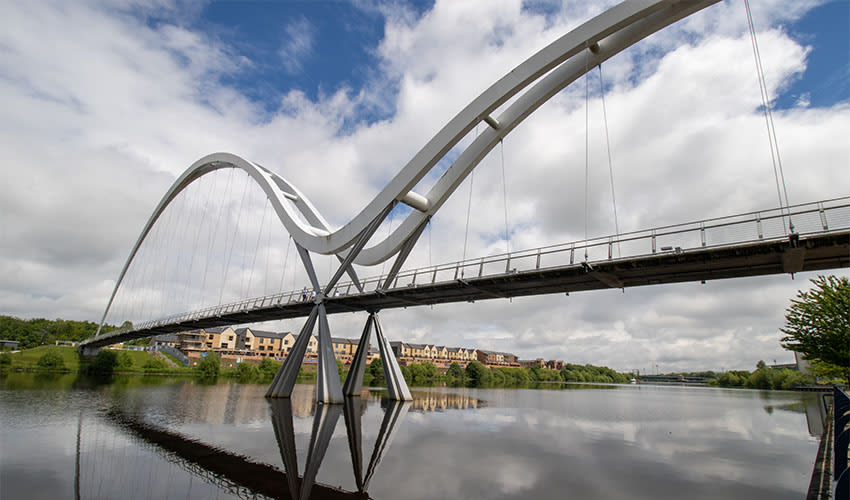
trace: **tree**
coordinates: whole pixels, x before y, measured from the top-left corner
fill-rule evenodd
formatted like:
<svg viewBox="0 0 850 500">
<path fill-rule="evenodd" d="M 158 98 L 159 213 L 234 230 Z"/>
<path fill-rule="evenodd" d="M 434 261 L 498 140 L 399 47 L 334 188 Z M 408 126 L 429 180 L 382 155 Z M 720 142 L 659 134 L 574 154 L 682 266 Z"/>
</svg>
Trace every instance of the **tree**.
<svg viewBox="0 0 850 500">
<path fill-rule="evenodd" d="M 216 353 L 211 352 L 202 358 L 198 365 L 198 369 L 203 376 L 208 377 L 215 377 L 219 374 L 220 368 L 220 358 Z"/>
<path fill-rule="evenodd" d="M 105 375 L 111 375 L 113 372 L 117 363 L 117 354 L 115 351 L 107 349 L 101 349 L 95 357 L 89 368 L 90 372 Z"/>
<path fill-rule="evenodd" d="M 472 386 L 487 387 L 492 380 L 492 374 L 489 368 L 477 361 L 472 361 L 467 366 L 465 372 L 466 372 L 466 376 Z"/>
<path fill-rule="evenodd" d="M 367 369 L 368 373 L 375 379 L 384 378 L 383 365 L 381 358 L 376 358 L 368 365 Z"/>
<path fill-rule="evenodd" d="M 268 357 L 264 357 L 259 364 L 258 369 L 259 373 L 268 378 L 274 377 L 280 368 L 280 364 L 274 361 Z"/>
<path fill-rule="evenodd" d="M 792 303 L 786 311 L 785 327 L 780 330 L 786 335 L 781 340 L 782 346 L 787 349 L 801 353 L 808 360 L 834 366 L 850 384 L 850 279 L 845 277 L 827 276 L 819 276 L 811 281 L 814 286 L 811 290 L 798 292 L 797 299 L 792 299 Z"/>
<path fill-rule="evenodd" d="M 463 370 L 457 362 L 453 362 L 449 367 L 446 373 L 447 376 L 453 378 L 457 380 L 462 380 L 464 376 Z"/>
<path fill-rule="evenodd" d="M 41 355 L 37 362 L 37 365 L 42 368 L 51 369 L 61 369 L 65 368 L 64 359 L 60 353 L 54 350 L 49 350 Z"/>
</svg>

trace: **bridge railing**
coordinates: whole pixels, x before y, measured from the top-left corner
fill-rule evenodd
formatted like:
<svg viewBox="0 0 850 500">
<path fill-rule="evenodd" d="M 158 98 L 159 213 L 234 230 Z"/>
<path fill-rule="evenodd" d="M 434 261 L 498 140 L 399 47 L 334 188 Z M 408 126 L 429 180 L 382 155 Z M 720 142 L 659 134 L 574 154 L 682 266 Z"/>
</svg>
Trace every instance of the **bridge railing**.
<svg viewBox="0 0 850 500">
<path fill-rule="evenodd" d="M 789 225 L 793 222 L 794 232 L 802 236 L 850 228 L 850 196 L 822 201 L 660 227 L 495 255 L 403 271 L 395 277 L 389 289 L 394 289 L 535 270 L 638 258 L 646 256 L 681 253 L 699 249 L 745 245 L 759 242 L 783 240 L 789 236 Z M 112 336 L 128 331 L 148 329 L 171 324 L 276 306 L 283 306 L 299 302 L 302 298 L 300 289 L 215 306 L 149 321 L 105 334 Z M 380 275 L 362 280 L 363 293 L 371 293 L 380 288 L 388 275 Z M 352 281 L 337 284 L 331 295 L 354 295 L 360 293 Z"/>
<path fill-rule="evenodd" d="M 667 226 L 520 251 L 489 256 L 405 271 L 398 274 L 389 289 L 411 286 L 548 268 L 633 258 L 663 254 L 679 253 L 696 249 L 741 245 L 787 238 L 789 222 L 793 222 L 796 233 L 802 236 L 850 227 L 850 197 L 792 206 L 786 209 L 774 209 Z M 365 291 L 373 291 L 385 280 L 386 275 L 363 280 Z M 345 281 L 337 287 L 343 295 L 351 292 L 353 285 Z"/>
</svg>

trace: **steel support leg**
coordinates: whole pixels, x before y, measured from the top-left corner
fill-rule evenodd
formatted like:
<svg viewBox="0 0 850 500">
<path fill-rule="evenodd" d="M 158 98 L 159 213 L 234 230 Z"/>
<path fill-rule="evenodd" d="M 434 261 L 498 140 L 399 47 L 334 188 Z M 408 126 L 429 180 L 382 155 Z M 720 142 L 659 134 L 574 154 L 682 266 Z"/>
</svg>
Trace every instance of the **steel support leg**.
<svg viewBox="0 0 850 500">
<path fill-rule="evenodd" d="M 362 437 L 361 424 L 361 406 L 362 402 L 360 397 L 346 397 L 343 409 L 346 428 L 356 485 L 359 492 L 365 492 L 363 481 Z"/>
<path fill-rule="evenodd" d="M 317 399 L 317 401 L 323 403 L 343 403 L 343 398 L 339 375 L 333 349 L 327 317 L 325 305 L 321 302 L 318 306 L 318 320 L 319 324 L 318 349 Z"/>
<path fill-rule="evenodd" d="M 386 383 L 390 399 L 402 401 L 412 400 L 410 392 L 401 372 L 399 365 L 392 351 L 391 347 L 383 334 L 377 313 L 371 313 L 374 318 L 374 322 L 378 346 L 382 360 Z"/>
<path fill-rule="evenodd" d="M 282 397 L 286 398 L 290 397 L 297 379 L 298 373 L 318 316 L 319 307 L 315 306 L 312 310 L 300 332 L 298 338 L 287 356 L 283 364 L 275 376 L 266 393 L 266 397 Z"/>
<path fill-rule="evenodd" d="M 299 498 L 300 486 L 300 481 L 297 460 L 297 454 L 295 444 L 295 436 L 294 432 L 292 408 L 290 399 L 275 399 L 269 402 L 271 408 L 273 428 L 283 462 L 291 498 L 295 499 Z"/>
<path fill-rule="evenodd" d="M 344 396 L 359 396 L 361 393 L 366 364 L 368 359 L 369 343 L 374 318 L 371 313 L 368 318 L 362 334 L 352 363 L 343 387 L 343 392 Z"/>
<path fill-rule="evenodd" d="M 305 470 L 301 484 L 300 499 L 305 500 L 310 499 L 310 492 L 334 431 L 337 422 L 343 408 L 338 405 L 320 405 L 316 408 L 310 444 L 306 460 Z"/>
<path fill-rule="evenodd" d="M 395 432 L 409 409 L 412 403 L 399 401 L 390 400 L 386 408 L 379 432 L 367 470 L 366 474 L 363 480 L 362 491 L 366 491 L 373 475 L 385 452 L 389 447 Z"/>
</svg>

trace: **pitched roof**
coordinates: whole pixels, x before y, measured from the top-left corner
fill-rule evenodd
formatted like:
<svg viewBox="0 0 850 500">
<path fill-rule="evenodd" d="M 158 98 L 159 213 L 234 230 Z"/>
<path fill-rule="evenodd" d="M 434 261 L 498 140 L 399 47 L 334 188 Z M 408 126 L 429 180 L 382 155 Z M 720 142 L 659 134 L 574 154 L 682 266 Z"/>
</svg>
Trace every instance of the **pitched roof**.
<svg viewBox="0 0 850 500">
<path fill-rule="evenodd" d="M 273 338 L 282 339 L 290 333 L 288 332 L 275 332 L 249 329 L 254 337 Z"/>
<path fill-rule="evenodd" d="M 220 327 L 206 328 L 202 329 L 204 332 L 209 333 L 217 333 L 219 334 L 230 328 L 232 328 L 228 326 L 224 326 L 226 327 Z"/>
</svg>

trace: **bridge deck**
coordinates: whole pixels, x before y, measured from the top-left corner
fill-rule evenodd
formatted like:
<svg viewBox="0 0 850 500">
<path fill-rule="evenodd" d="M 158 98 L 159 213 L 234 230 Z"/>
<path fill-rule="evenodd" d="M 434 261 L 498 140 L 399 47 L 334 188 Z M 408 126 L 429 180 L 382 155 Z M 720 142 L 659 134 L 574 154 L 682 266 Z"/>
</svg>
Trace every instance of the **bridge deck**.
<svg viewBox="0 0 850 500">
<path fill-rule="evenodd" d="M 850 267 L 850 229 L 800 237 L 796 243 L 786 238 L 725 247 L 707 247 L 678 251 L 670 251 L 649 255 L 576 264 L 421 284 L 412 284 L 388 289 L 327 298 L 325 304 L 329 314 L 484 300 L 488 299 L 575 292 L 608 288 L 621 288 L 660 284 L 711 280 Z M 310 302 L 290 302 L 256 307 L 217 315 L 169 322 L 132 331 L 112 332 L 84 342 L 85 347 L 98 347 L 149 336 L 218 326 L 242 324 L 307 316 L 314 305 Z"/>
</svg>

